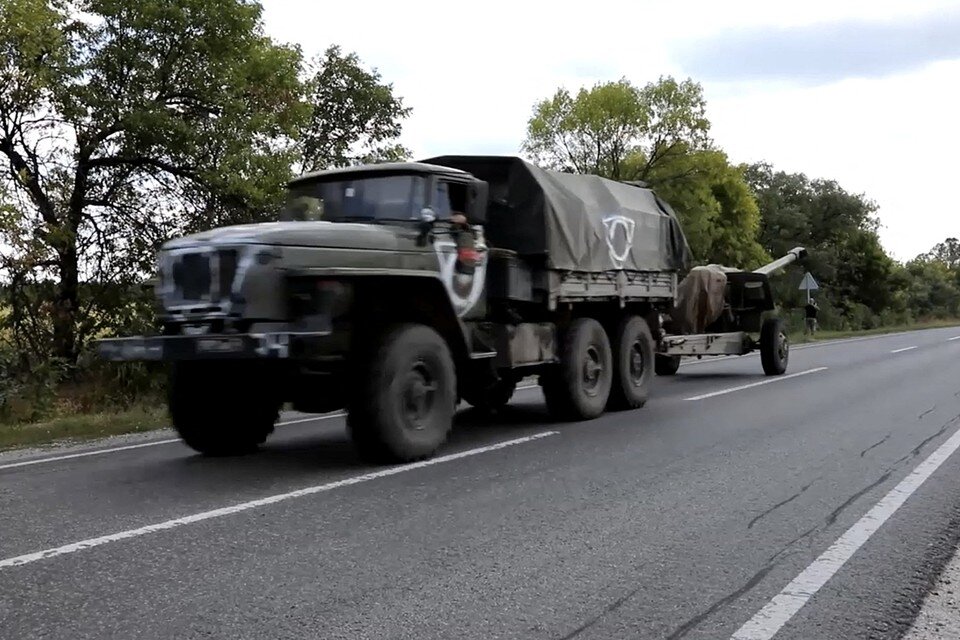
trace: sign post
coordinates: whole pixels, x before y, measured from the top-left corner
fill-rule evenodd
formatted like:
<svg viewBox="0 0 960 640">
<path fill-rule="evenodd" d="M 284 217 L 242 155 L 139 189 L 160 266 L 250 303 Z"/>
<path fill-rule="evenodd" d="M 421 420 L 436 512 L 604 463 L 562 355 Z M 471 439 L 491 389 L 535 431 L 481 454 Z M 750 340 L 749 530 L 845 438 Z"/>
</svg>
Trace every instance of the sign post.
<svg viewBox="0 0 960 640">
<path fill-rule="evenodd" d="M 806 272 L 798 288 L 806 290 L 807 303 L 810 303 L 811 299 L 811 290 L 819 290 L 819 285 L 810 273 Z"/>
</svg>

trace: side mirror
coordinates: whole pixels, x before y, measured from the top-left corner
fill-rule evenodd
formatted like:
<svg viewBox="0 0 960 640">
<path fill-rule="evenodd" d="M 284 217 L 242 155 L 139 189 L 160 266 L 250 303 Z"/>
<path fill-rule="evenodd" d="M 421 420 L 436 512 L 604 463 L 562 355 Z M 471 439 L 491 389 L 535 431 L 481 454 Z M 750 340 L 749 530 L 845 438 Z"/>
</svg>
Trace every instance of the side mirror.
<svg viewBox="0 0 960 640">
<path fill-rule="evenodd" d="M 436 214 L 432 208 L 428 207 L 424 207 L 420 212 L 420 235 L 418 239 L 419 244 L 424 244 L 431 234 L 437 218 Z"/>
</svg>

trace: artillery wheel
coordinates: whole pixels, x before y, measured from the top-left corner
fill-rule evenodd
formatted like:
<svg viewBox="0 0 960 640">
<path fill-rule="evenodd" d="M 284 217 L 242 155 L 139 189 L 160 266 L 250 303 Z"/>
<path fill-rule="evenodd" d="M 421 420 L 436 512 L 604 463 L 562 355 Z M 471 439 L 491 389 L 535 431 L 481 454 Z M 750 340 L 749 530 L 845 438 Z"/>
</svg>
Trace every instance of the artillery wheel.
<svg viewBox="0 0 960 640">
<path fill-rule="evenodd" d="M 648 398 L 650 382 L 653 374 L 654 358 L 654 342 L 649 326 L 645 320 L 638 316 L 627 316 L 619 325 L 613 337 L 612 346 L 614 362 L 613 373 L 613 380 L 607 408 L 613 410 L 637 409 L 644 406 Z"/>
<path fill-rule="evenodd" d="M 789 342 L 783 322 L 780 318 L 767 318 L 761 327 L 760 346 L 762 368 L 766 375 L 782 375 L 786 372 L 789 356 Z"/>
<path fill-rule="evenodd" d="M 356 382 L 348 413 L 347 426 L 354 445 L 364 458 L 377 462 L 406 462 L 430 457 L 444 443 L 451 429 L 456 406 L 456 371 L 449 348 L 441 336 L 432 328 L 417 324 L 404 324 L 385 331 L 372 351 Z"/>
<path fill-rule="evenodd" d="M 669 356 L 658 354 L 655 357 L 655 373 L 660 376 L 670 376 L 674 375 L 678 372 L 681 362 L 681 356 Z"/>
<path fill-rule="evenodd" d="M 613 376 L 613 358 L 609 339 L 601 324 L 592 318 L 576 318 L 563 334 L 559 364 L 550 372 L 541 376 L 541 383 L 549 411 L 558 420 L 589 420 L 597 417 L 604 412 L 610 392 Z"/>
<path fill-rule="evenodd" d="M 486 412 L 497 411 L 507 405 L 514 395 L 517 385 L 517 380 L 509 378 L 499 378 L 478 390 L 465 389 L 463 395 L 464 400 L 479 411 Z"/>
<path fill-rule="evenodd" d="M 243 363 L 209 362 L 180 362 L 173 365 L 168 381 L 167 394 L 168 408 L 173 426 L 184 443 L 206 456 L 240 455 L 254 452 L 273 431 L 282 404 L 268 373 Z"/>
</svg>

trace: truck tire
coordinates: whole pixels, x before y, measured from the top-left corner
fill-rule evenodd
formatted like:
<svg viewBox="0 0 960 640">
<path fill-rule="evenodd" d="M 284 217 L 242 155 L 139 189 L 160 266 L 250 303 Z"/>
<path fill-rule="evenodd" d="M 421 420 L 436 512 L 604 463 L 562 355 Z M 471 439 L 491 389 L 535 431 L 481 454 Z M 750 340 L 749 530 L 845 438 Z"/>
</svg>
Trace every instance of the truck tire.
<svg viewBox="0 0 960 640">
<path fill-rule="evenodd" d="M 243 364 L 218 362 L 180 362 L 173 365 L 167 386 L 168 408 L 173 426 L 185 444 L 204 455 L 211 456 L 241 455 L 254 452 L 273 431 L 282 403 L 277 392 L 270 385 L 270 377 L 263 372 Z M 226 393 L 216 393 L 217 388 L 228 389 Z"/>
<path fill-rule="evenodd" d="M 543 375 L 541 382 L 548 409 L 555 419 L 566 421 L 587 420 L 600 416 L 604 411 L 609 397 L 613 376 L 613 356 L 608 336 L 600 323 L 592 318 L 579 318 L 574 320 L 564 334 L 561 345 L 560 361 L 553 370 Z"/>
<path fill-rule="evenodd" d="M 607 405 L 607 410 L 625 410 L 643 407 L 648 398 L 650 382 L 653 376 L 654 356 L 654 342 L 648 323 L 640 316 L 627 316 L 620 324 L 613 335 L 612 348 L 614 362 L 612 386 Z"/>
<path fill-rule="evenodd" d="M 515 379 L 500 378 L 480 389 L 476 390 L 464 390 L 463 399 L 479 411 L 486 412 L 497 411 L 507 405 L 514 395 L 518 383 Z"/>
<path fill-rule="evenodd" d="M 668 356 L 660 354 L 655 355 L 655 373 L 660 376 L 670 376 L 674 375 L 678 372 L 681 362 L 681 356 Z"/>
<path fill-rule="evenodd" d="M 432 328 L 417 324 L 405 324 L 387 330 L 380 338 L 358 380 L 348 412 L 348 430 L 355 446 L 362 457 L 372 462 L 382 463 L 414 461 L 432 456 L 446 439 L 451 429 L 457 401 L 456 369 L 449 348 L 441 336 Z"/>
<path fill-rule="evenodd" d="M 767 318 L 761 327 L 760 346 L 760 352 L 763 371 L 767 375 L 781 375 L 786 372 L 789 356 L 789 342 L 783 322 L 780 318 Z"/>
</svg>

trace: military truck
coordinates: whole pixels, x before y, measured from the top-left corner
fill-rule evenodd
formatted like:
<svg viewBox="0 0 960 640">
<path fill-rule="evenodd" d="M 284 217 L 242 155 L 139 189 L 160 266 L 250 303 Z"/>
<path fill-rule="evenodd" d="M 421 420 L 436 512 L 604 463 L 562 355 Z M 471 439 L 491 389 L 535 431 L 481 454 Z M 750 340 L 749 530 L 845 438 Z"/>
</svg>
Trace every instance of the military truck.
<svg viewBox="0 0 960 640">
<path fill-rule="evenodd" d="M 299 412 L 320 413 L 346 408 L 348 430 L 357 449 L 367 458 L 391 463 L 431 457 L 446 439 L 459 401 L 493 411 L 509 401 L 520 379 L 537 375 L 551 415 L 561 420 L 589 420 L 608 410 L 640 408 L 647 401 L 656 350 L 664 336 L 662 320 L 675 306 L 679 274 L 688 268 L 692 256 L 674 210 L 647 186 L 541 169 L 517 157 L 444 155 L 419 162 L 374 164 L 309 173 L 288 183 L 289 200 L 276 221 L 220 228 L 168 241 L 160 250 L 155 288 L 158 304 L 157 335 L 102 340 L 98 351 L 107 359 L 169 362 L 168 403 L 173 425 L 187 445 L 207 455 L 237 454 L 255 449 L 270 433 L 285 402 Z"/>
</svg>

